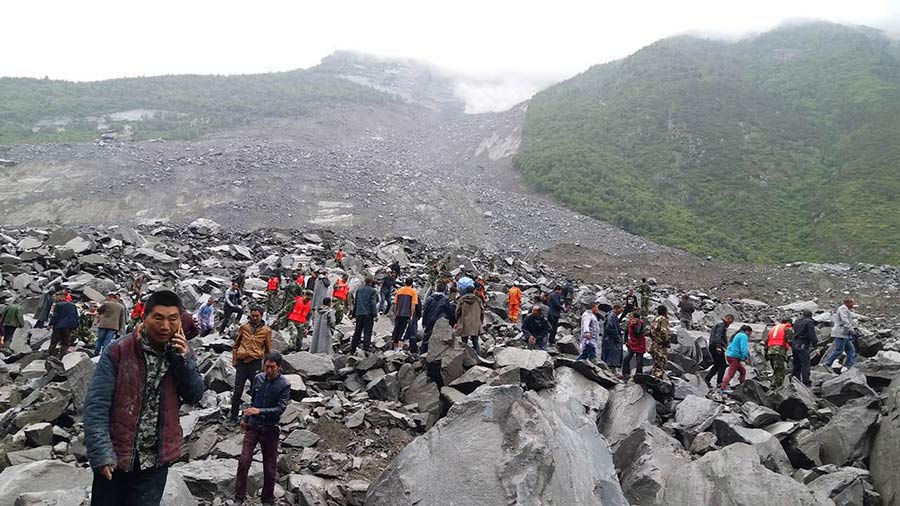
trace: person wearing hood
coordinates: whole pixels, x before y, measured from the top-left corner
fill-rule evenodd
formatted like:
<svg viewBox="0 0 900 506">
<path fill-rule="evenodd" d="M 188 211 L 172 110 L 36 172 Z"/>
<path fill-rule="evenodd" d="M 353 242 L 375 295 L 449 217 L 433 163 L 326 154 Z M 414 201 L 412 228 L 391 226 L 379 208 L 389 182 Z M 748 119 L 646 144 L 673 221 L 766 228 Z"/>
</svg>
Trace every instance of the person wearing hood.
<svg viewBox="0 0 900 506">
<path fill-rule="evenodd" d="M 599 303 L 595 301 L 588 310 L 584 311 L 581 317 L 581 331 L 582 337 L 581 342 L 582 350 L 576 360 L 582 360 L 595 361 L 597 344 L 600 339 L 600 326 L 598 318 L 600 312 L 599 307 Z"/>
<path fill-rule="evenodd" d="M 322 306 L 324 299 L 329 297 L 329 293 L 330 281 L 325 270 L 323 268 L 320 272 L 315 284 L 312 301 L 312 309 L 315 311 Z"/>
<path fill-rule="evenodd" d="M 806 310 L 802 312 L 802 317 L 796 321 L 793 327 L 793 339 L 792 346 L 793 360 L 792 375 L 803 382 L 807 386 L 813 385 L 810 378 L 811 358 L 811 349 L 815 347 L 818 343 L 818 339 L 815 320 L 813 320 L 811 311 Z"/>
<path fill-rule="evenodd" d="M 470 285 L 465 293 L 459 300 L 456 312 L 456 335 L 461 338 L 461 341 L 465 344 L 471 340 L 472 346 L 476 354 L 480 352 L 479 341 L 479 336 L 483 333 L 484 313 L 484 302 L 478 295 L 474 293 L 475 287 Z"/>
<path fill-rule="evenodd" d="M 235 368 L 235 381 L 231 404 L 230 420 L 233 424 L 238 422 L 238 411 L 246 382 L 251 381 L 261 372 L 265 356 L 272 351 L 272 332 L 262 319 L 263 308 L 254 307 L 250 310 L 248 322 L 240 326 L 239 332 L 233 346 L 232 361 Z"/>
<path fill-rule="evenodd" d="M 609 366 L 614 369 L 622 365 L 623 357 L 623 352 L 622 348 L 623 342 L 621 328 L 619 322 L 619 316 L 622 312 L 623 308 L 619 305 L 615 305 L 612 311 L 607 314 L 604 326 L 601 351 L 601 360 Z"/>
<path fill-rule="evenodd" d="M 315 316 L 313 320 L 313 329 L 312 338 L 309 349 L 310 353 L 329 354 L 333 353 L 332 337 L 336 324 L 336 320 L 334 311 L 331 307 L 332 302 L 331 298 L 326 297 L 322 302 L 320 307 L 316 309 Z"/>
<path fill-rule="evenodd" d="M 442 318 L 447 319 L 451 326 L 455 324 L 455 303 L 446 295 L 447 285 L 443 282 L 438 282 L 433 293 L 427 299 L 424 305 L 423 314 L 423 338 L 420 349 L 421 353 L 427 353 L 435 324 Z"/>
</svg>

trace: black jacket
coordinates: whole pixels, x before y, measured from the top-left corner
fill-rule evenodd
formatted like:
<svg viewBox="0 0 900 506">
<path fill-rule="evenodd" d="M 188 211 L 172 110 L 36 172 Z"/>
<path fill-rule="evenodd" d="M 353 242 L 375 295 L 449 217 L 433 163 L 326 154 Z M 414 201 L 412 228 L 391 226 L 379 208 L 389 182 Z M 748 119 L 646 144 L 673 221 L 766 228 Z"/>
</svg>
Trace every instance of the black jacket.
<svg viewBox="0 0 900 506">
<path fill-rule="evenodd" d="M 793 342 L 794 346 L 803 344 L 804 345 L 815 346 L 818 342 L 816 327 L 816 323 L 812 318 L 800 317 L 793 326 Z"/>
<path fill-rule="evenodd" d="M 555 292 L 550 294 L 549 312 L 551 317 L 558 319 L 563 309 L 563 305 L 562 303 L 561 296 Z"/>
<path fill-rule="evenodd" d="M 446 318 L 451 325 L 455 324 L 455 309 L 451 301 L 444 293 L 438 292 L 431 294 L 425 302 L 422 318 L 425 326 L 432 325 L 441 318 Z"/>
<path fill-rule="evenodd" d="M 549 322 L 542 316 L 535 316 L 531 314 L 524 319 L 522 329 L 523 335 L 526 339 L 531 336 L 533 336 L 539 340 L 546 336 L 548 336 L 551 330 Z"/>
<path fill-rule="evenodd" d="M 727 331 L 728 325 L 723 321 L 719 321 L 711 330 L 709 338 L 709 348 L 712 349 L 718 347 L 725 349 L 728 345 Z"/>
</svg>

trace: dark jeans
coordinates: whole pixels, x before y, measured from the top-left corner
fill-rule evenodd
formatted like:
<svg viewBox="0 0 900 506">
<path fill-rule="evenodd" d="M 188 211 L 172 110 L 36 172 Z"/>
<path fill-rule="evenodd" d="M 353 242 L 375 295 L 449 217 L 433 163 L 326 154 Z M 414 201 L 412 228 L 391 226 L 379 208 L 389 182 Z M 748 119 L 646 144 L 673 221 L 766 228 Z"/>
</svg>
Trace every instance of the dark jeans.
<svg viewBox="0 0 900 506">
<path fill-rule="evenodd" d="M 844 364 L 847 368 L 853 367 L 856 355 L 854 344 L 850 338 L 844 338 L 838 337 L 834 339 L 835 348 L 825 361 L 825 365 L 832 368 L 834 361 L 840 357 L 842 353 L 846 353 L 846 358 Z"/>
<path fill-rule="evenodd" d="M 17 327 L 8 325 L 3 325 L 3 336 L 5 341 L 11 342 L 15 331 L 16 331 Z M 10 343 L 7 343 L 7 347 L 8 345 Z"/>
<path fill-rule="evenodd" d="M 396 317 L 392 336 L 392 342 L 396 345 L 400 340 L 403 336 L 410 321 L 410 317 L 404 317 L 398 316 Z"/>
<path fill-rule="evenodd" d="M 807 386 L 811 385 L 810 374 L 811 362 L 810 349 L 808 345 L 798 344 L 793 347 L 793 364 L 792 375 L 800 380 Z"/>
<path fill-rule="evenodd" d="M 390 295 L 390 290 L 386 291 L 382 290 L 380 293 L 380 299 L 378 308 L 383 314 L 387 314 L 391 307 L 392 301 Z"/>
<path fill-rule="evenodd" d="M 230 416 L 231 420 L 236 421 L 238 417 L 238 412 L 246 381 L 250 380 L 252 389 L 252 382 L 256 375 L 261 371 L 262 365 L 262 360 L 255 360 L 250 362 L 238 361 L 236 368 L 235 379 L 235 383 L 232 400 Z"/>
<path fill-rule="evenodd" d="M 547 318 L 551 328 L 549 335 L 549 341 L 548 339 L 549 344 L 555 344 L 556 340 L 556 336 L 559 324 L 559 320 L 560 316 L 558 315 L 551 315 Z"/>
<path fill-rule="evenodd" d="M 235 484 L 235 499 L 242 501 L 246 498 L 247 480 L 249 470 L 257 444 L 261 445 L 264 477 L 261 499 L 264 504 L 274 504 L 274 489 L 277 477 L 276 468 L 279 440 L 279 426 L 265 426 L 247 425 L 243 441 L 241 454 L 239 459 Z"/>
<path fill-rule="evenodd" d="M 99 356 L 103 349 L 108 346 L 111 341 L 115 338 L 117 334 L 117 330 L 111 329 L 102 328 L 98 329 L 97 336 L 97 341 L 95 345 L 94 356 Z"/>
<path fill-rule="evenodd" d="M 163 466 L 144 470 L 127 472 L 117 470 L 112 473 L 112 480 L 108 480 L 95 471 L 93 479 L 91 506 L 160 506 L 167 479 L 168 467 Z"/>
<path fill-rule="evenodd" d="M 643 353 L 637 353 L 629 349 L 624 358 L 622 368 L 622 372 L 625 377 L 629 377 L 631 370 L 631 365 L 632 359 L 636 359 L 635 373 L 639 374 L 643 374 L 643 365 L 642 367 Z"/>
<path fill-rule="evenodd" d="M 50 341 L 50 345 L 48 351 L 48 355 L 51 356 L 57 354 L 60 359 L 65 355 L 72 342 L 71 334 L 73 329 L 67 329 L 53 328 Z M 59 349 L 57 353 L 57 346 L 59 346 Z"/>
<path fill-rule="evenodd" d="M 583 350 L 575 360 L 592 360 L 596 359 L 596 347 L 594 344 L 585 342 L 583 345 Z"/>
<path fill-rule="evenodd" d="M 472 347 L 476 354 L 479 354 L 480 350 L 479 340 L 479 336 L 465 336 L 461 337 L 461 341 L 465 346 L 471 338 Z"/>
<path fill-rule="evenodd" d="M 42 329 L 45 327 L 46 323 L 46 321 L 42 320 L 38 320 L 36 323 L 34 328 L 41 329 Z"/>
<path fill-rule="evenodd" d="M 526 347 L 529 349 L 535 349 L 542 350 L 546 351 L 548 343 L 548 334 L 543 336 L 530 336 L 529 338 L 525 338 Z M 529 344 L 530 337 L 535 337 L 535 344 L 533 345 Z"/>
<path fill-rule="evenodd" d="M 423 331 L 423 337 L 420 349 L 422 353 L 427 353 L 428 351 L 431 336 L 435 325 L 439 319 L 432 321 L 428 322 L 424 322 Z"/>
<path fill-rule="evenodd" d="M 220 333 L 224 333 L 225 329 L 229 323 L 230 318 L 232 314 L 236 314 L 236 323 L 240 323 L 240 319 L 242 318 L 243 312 L 243 308 L 232 308 L 226 305 L 224 309 L 224 314 L 221 327 L 220 329 Z"/>
<path fill-rule="evenodd" d="M 419 353 L 418 340 L 418 319 L 410 319 L 404 337 L 404 339 L 409 341 L 409 349 L 411 353 Z"/>
<path fill-rule="evenodd" d="M 350 354 L 354 353 L 359 346 L 361 336 L 362 338 L 362 346 L 364 350 L 369 351 L 371 347 L 371 341 L 375 316 L 376 315 L 357 315 L 356 318 L 354 333 L 351 340 Z"/>
<path fill-rule="evenodd" d="M 713 364 L 705 377 L 705 382 L 709 385 L 712 378 L 715 375 L 717 379 L 716 385 L 721 385 L 723 381 L 725 373 L 728 367 L 725 355 L 725 351 L 723 349 L 716 347 L 711 347 L 709 351 L 713 360 Z"/>
</svg>

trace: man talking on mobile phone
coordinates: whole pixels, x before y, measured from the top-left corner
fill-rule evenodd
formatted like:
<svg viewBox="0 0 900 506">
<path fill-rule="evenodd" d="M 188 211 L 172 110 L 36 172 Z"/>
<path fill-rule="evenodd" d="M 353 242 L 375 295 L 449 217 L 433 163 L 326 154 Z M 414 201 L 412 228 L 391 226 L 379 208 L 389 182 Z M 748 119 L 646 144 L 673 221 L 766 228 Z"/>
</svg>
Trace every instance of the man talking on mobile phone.
<svg viewBox="0 0 900 506">
<path fill-rule="evenodd" d="M 168 469 L 181 455 L 183 434 L 179 421 L 179 408 L 182 403 L 194 404 L 200 400 L 204 391 L 204 384 L 181 327 L 182 302 L 175 293 L 167 290 L 153 293 L 146 302 L 144 320 L 131 335 L 112 344 L 103 351 L 85 399 L 84 412 L 85 444 L 93 472 L 92 505 L 156 506 L 160 504 L 165 487 Z"/>
</svg>

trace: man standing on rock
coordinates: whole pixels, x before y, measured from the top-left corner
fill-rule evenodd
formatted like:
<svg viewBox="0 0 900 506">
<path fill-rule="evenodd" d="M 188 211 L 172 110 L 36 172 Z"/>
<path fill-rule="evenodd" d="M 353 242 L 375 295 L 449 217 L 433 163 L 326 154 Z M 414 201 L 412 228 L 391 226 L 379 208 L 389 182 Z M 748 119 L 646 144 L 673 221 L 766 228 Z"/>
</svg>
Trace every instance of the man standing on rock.
<svg viewBox="0 0 900 506">
<path fill-rule="evenodd" d="M 355 327 L 349 352 L 351 355 L 355 353 L 360 344 L 360 340 L 362 337 L 362 346 L 365 351 L 370 351 L 372 334 L 374 322 L 377 317 L 378 310 L 377 306 L 378 298 L 375 288 L 375 279 L 371 276 L 367 276 L 365 280 L 365 284 L 356 290 L 354 297 L 354 302 L 351 314 L 355 320 Z"/>
<path fill-rule="evenodd" d="M 646 351 L 646 341 L 647 327 L 641 316 L 640 310 L 632 311 L 626 329 L 627 340 L 626 341 L 626 348 L 628 352 L 623 360 L 622 373 L 626 381 L 630 375 L 632 360 L 636 360 L 636 364 L 635 368 L 636 374 L 643 374 L 643 364 L 642 366 L 643 355 Z"/>
<path fill-rule="evenodd" d="M 641 284 L 639 287 L 639 291 L 641 298 L 641 303 L 642 315 L 646 317 L 649 313 L 649 305 L 651 290 L 646 278 L 641 278 Z"/>
<path fill-rule="evenodd" d="M 35 312 L 34 316 L 37 321 L 34 328 L 42 329 L 46 326 L 46 322 L 50 319 L 50 315 L 54 302 L 54 296 L 53 296 L 52 288 L 42 294 L 40 304 Z"/>
<path fill-rule="evenodd" d="M 345 273 L 335 283 L 332 295 L 332 300 L 334 307 L 336 325 L 342 322 L 344 315 L 348 308 L 347 304 L 349 292 L 349 275 Z"/>
<path fill-rule="evenodd" d="M 257 444 L 261 445 L 264 480 L 261 495 L 262 505 L 275 505 L 274 490 L 277 479 L 277 461 L 280 430 L 279 421 L 290 401 L 290 383 L 282 374 L 283 358 L 279 352 L 272 352 L 265 357 L 264 372 L 257 375 L 251 385 L 252 405 L 244 410 L 244 419 L 240 425 L 245 432 L 235 480 L 235 504 L 239 506 L 244 504 L 246 497 L 248 475 Z"/>
<path fill-rule="evenodd" d="M 328 277 L 326 269 L 320 269 L 315 285 L 312 302 L 312 310 L 315 311 L 320 308 L 323 304 L 324 299 L 328 297 L 328 293 L 330 285 L 330 281 Z"/>
<path fill-rule="evenodd" d="M 267 282 L 267 311 L 270 313 L 274 311 L 274 307 L 280 287 L 281 279 L 280 275 L 274 272 L 269 278 Z"/>
<path fill-rule="evenodd" d="M 556 285 L 550 296 L 548 321 L 551 325 L 551 329 L 548 343 L 552 345 L 556 343 L 556 334 L 558 329 L 560 316 L 564 309 L 562 294 L 562 285 Z"/>
<path fill-rule="evenodd" d="M 622 347 L 623 343 L 621 328 L 619 322 L 619 316 L 623 311 L 622 306 L 617 304 L 607 315 L 604 325 L 601 352 L 601 360 L 613 369 L 621 367 L 623 360 L 623 351 Z"/>
<path fill-rule="evenodd" d="M 213 331 L 215 315 L 214 300 L 212 296 L 207 299 L 206 303 L 201 306 L 197 314 L 200 327 L 200 336 L 205 337 Z"/>
<path fill-rule="evenodd" d="M 629 291 L 624 300 L 624 308 L 623 313 L 619 318 L 631 317 L 633 312 L 637 308 L 638 304 L 638 300 L 633 289 Z"/>
<path fill-rule="evenodd" d="M 478 354 L 480 350 L 479 341 L 479 336 L 483 333 L 484 315 L 484 302 L 479 296 L 474 293 L 474 286 L 469 286 L 466 292 L 459 300 L 456 312 L 456 335 L 461 338 L 462 343 L 466 344 L 471 340 L 473 350 Z"/>
<path fill-rule="evenodd" d="M 421 353 L 427 353 L 435 324 L 442 318 L 446 318 L 450 322 L 451 326 L 455 323 L 455 309 L 454 302 L 449 299 L 446 294 L 447 286 L 444 282 L 438 282 L 433 293 L 429 296 L 424 305 L 423 314 L 423 339 L 420 349 Z"/>
<path fill-rule="evenodd" d="M 706 385 L 712 389 L 711 380 L 715 375 L 717 378 L 716 385 L 721 385 L 727 368 L 727 362 L 725 356 L 725 352 L 728 345 L 727 330 L 734 321 L 734 316 L 730 314 L 726 314 L 721 321 L 716 324 L 711 330 L 709 339 L 708 348 L 713 361 L 713 364 L 705 377 Z"/>
<path fill-rule="evenodd" d="M 79 327 L 79 322 L 78 310 L 74 304 L 66 301 L 66 295 L 63 291 L 56 294 L 56 302 L 53 308 L 50 326 L 52 330 L 50 342 L 50 346 L 48 350 L 48 356 L 53 357 L 57 352 L 57 346 L 59 346 L 58 357 L 61 359 L 67 352 L 69 347 L 72 343 L 72 332 Z"/>
<path fill-rule="evenodd" d="M 670 327 L 668 317 L 668 311 L 665 306 L 660 305 L 657 310 L 657 315 L 651 324 L 650 331 L 651 343 L 650 352 L 653 363 L 652 376 L 658 379 L 665 379 L 668 365 L 668 353 L 670 345 L 669 339 Z"/>
<path fill-rule="evenodd" d="M 512 286 L 508 291 L 508 314 L 510 322 L 517 324 L 521 310 L 521 302 L 522 292 L 517 282 L 513 282 Z"/>
<path fill-rule="evenodd" d="M 600 312 L 598 303 L 594 302 L 589 310 L 584 311 L 581 317 L 581 330 L 582 338 L 581 342 L 582 350 L 576 360 L 587 360 L 593 362 L 596 358 L 596 347 L 600 337 L 600 326 L 598 318 Z"/>
<path fill-rule="evenodd" d="M 99 356 L 101 352 L 117 335 L 121 328 L 121 324 L 123 316 L 123 306 L 116 299 L 116 292 L 107 293 L 107 300 L 99 306 L 98 313 L 100 316 L 98 324 L 97 340 L 94 351 L 94 356 Z"/>
<path fill-rule="evenodd" d="M 233 281 L 230 289 L 226 291 L 224 299 L 224 312 L 222 324 L 219 332 L 225 334 L 225 329 L 230 323 L 231 314 L 236 314 L 236 323 L 239 324 L 243 314 L 243 307 L 241 297 L 241 290 L 237 281 Z"/>
<path fill-rule="evenodd" d="M 678 305 L 679 311 L 679 319 L 682 327 L 688 330 L 692 330 L 693 313 L 695 312 L 695 307 L 688 294 L 684 294 Z"/>
<path fill-rule="evenodd" d="M 204 384 L 193 355 L 181 331 L 182 302 L 174 292 L 166 290 L 154 293 L 147 301 L 145 321 L 134 333 L 113 343 L 102 353 L 84 402 L 85 447 L 93 471 L 92 506 L 159 505 L 164 492 L 169 466 L 181 457 L 183 434 L 179 419 L 179 410 L 182 403 L 193 404 L 199 401 L 204 391 Z"/>
<path fill-rule="evenodd" d="M 818 343 L 818 339 L 815 320 L 813 320 L 811 311 L 804 310 L 801 318 L 797 320 L 793 326 L 793 331 L 794 335 L 792 344 L 793 362 L 792 375 L 797 379 L 802 381 L 804 385 L 808 386 L 812 385 L 810 378 L 811 358 L 811 351 Z"/>
<path fill-rule="evenodd" d="M 391 295 L 396 281 L 396 277 L 394 273 L 390 272 L 383 278 L 380 290 L 380 295 L 379 310 L 381 313 L 386 315 L 391 308 Z"/>
<path fill-rule="evenodd" d="M 411 319 L 416 313 L 416 307 L 419 303 L 417 291 L 413 287 L 413 278 L 408 278 L 405 282 L 403 287 L 396 292 L 393 310 L 394 314 L 394 326 L 392 336 L 393 347 L 396 352 L 403 348 L 400 342 L 406 331 L 408 325 Z"/>
<path fill-rule="evenodd" d="M 262 308 L 255 307 L 250 310 L 249 321 L 240 327 L 238 336 L 233 345 L 232 361 L 235 368 L 235 381 L 231 404 L 230 420 L 233 424 L 238 422 L 238 413 L 245 384 L 249 380 L 252 386 L 253 379 L 261 372 L 264 357 L 272 351 L 272 331 L 262 320 Z"/>
<path fill-rule="evenodd" d="M 749 337 L 752 333 L 752 328 L 748 325 L 743 325 L 733 338 L 726 352 L 726 359 L 729 365 L 722 384 L 719 390 L 724 391 L 729 388 L 731 380 L 736 372 L 739 373 L 739 383 L 744 383 L 746 378 L 746 370 L 743 363 L 749 359 Z"/>
<path fill-rule="evenodd" d="M 532 306 L 532 312 L 524 319 L 522 327 L 523 338 L 528 349 L 533 349 L 546 350 L 549 336 L 551 331 L 551 324 L 542 316 L 539 306 Z"/>
<path fill-rule="evenodd" d="M 14 334 L 17 329 L 24 327 L 24 318 L 21 309 L 16 300 L 14 294 L 6 300 L 6 306 L 0 305 L 0 324 L 2 324 L 2 332 L 0 332 L 0 346 L 11 343 Z"/>
<path fill-rule="evenodd" d="M 295 339 L 294 347 L 297 351 L 301 350 L 303 340 L 307 333 L 309 325 L 308 321 L 312 306 L 308 291 L 296 298 L 293 308 L 288 318 L 294 325 L 297 335 Z"/>
<path fill-rule="evenodd" d="M 773 370 L 773 376 L 771 386 L 774 389 L 780 388 L 783 383 L 785 372 L 787 357 L 787 351 L 789 350 L 793 335 L 791 320 L 788 318 L 783 318 L 780 323 L 771 329 L 768 335 L 766 346 L 766 358 L 768 359 Z"/>
<path fill-rule="evenodd" d="M 834 324 L 831 331 L 831 335 L 834 339 L 835 347 L 834 351 L 829 355 L 825 362 L 828 367 L 832 367 L 835 360 L 839 358 L 842 353 L 846 353 L 846 360 L 844 364 L 847 368 L 853 367 L 855 360 L 855 348 L 852 341 L 855 330 L 855 323 L 852 311 L 855 302 L 849 298 L 844 300 L 842 305 L 837 308 L 834 319 Z"/>
<path fill-rule="evenodd" d="M 343 249 L 339 247 L 336 253 L 335 258 L 335 262 L 338 268 L 342 269 L 345 267 L 343 266 L 344 254 Z"/>
</svg>

